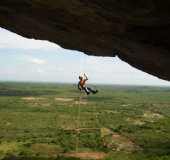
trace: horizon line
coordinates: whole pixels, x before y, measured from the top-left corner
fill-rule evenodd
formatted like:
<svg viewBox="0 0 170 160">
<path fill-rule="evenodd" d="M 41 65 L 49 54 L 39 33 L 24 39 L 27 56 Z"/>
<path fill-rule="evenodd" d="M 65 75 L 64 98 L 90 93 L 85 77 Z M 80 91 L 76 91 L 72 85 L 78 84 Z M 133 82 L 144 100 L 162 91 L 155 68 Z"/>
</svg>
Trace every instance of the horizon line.
<svg viewBox="0 0 170 160">
<path fill-rule="evenodd" d="M 11 80 L 7 80 L 3 81 L 5 80 L 0 80 L 0 83 L 37 83 L 44 84 L 42 83 L 46 84 L 44 83 L 59 84 L 78 84 L 74 82 L 69 82 L 53 81 L 27 81 Z M 166 87 L 170 88 L 170 86 L 168 85 L 153 85 L 147 84 L 149 85 L 143 84 L 125 84 L 109 83 L 90 83 L 90 82 L 87 84 L 92 85 L 100 85 L 115 86 L 132 86 L 147 87 Z"/>
</svg>

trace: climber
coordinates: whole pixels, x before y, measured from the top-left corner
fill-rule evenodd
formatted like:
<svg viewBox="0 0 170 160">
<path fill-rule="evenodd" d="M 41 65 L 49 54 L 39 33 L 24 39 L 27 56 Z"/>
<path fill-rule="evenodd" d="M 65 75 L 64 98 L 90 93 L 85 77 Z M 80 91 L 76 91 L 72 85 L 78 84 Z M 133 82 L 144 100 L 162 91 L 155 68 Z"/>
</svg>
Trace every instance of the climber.
<svg viewBox="0 0 170 160">
<path fill-rule="evenodd" d="M 90 93 L 96 94 L 98 91 L 99 90 L 95 90 L 91 88 L 85 86 L 85 84 L 88 79 L 86 75 L 85 73 L 84 76 L 79 76 L 78 88 L 80 91 L 84 90 L 88 96 Z"/>
</svg>

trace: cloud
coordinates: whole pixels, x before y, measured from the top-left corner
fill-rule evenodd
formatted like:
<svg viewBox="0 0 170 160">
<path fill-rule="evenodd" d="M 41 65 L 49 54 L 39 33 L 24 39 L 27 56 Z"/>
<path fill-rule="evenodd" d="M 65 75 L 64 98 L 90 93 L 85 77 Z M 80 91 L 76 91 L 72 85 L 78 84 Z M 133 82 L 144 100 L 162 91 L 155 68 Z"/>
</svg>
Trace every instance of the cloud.
<svg viewBox="0 0 170 160">
<path fill-rule="evenodd" d="M 39 68 L 35 71 L 37 71 L 37 73 L 44 73 L 44 70 L 43 70 Z"/>
<path fill-rule="evenodd" d="M 30 59 L 30 62 L 37 65 L 43 65 L 47 64 L 47 61 L 42 59 L 35 58 L 31 58 L 33 59 Z"/>
</svg>

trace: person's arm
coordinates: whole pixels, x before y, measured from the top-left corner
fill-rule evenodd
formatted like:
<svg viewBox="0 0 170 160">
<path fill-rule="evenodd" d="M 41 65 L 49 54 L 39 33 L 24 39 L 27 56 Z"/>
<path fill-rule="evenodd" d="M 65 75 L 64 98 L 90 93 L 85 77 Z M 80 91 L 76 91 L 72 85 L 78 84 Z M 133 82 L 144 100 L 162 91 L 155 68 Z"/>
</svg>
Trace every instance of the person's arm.
<svg viewBox="0 0 170 160">
<path fill-rule="evenodd" d="M 88 78 L 86 74 L 84 72 L 84 77 L 87 82 Z"/>
<path fill-rule="evenodd" d="M 80 86 L 80 84 L 79 82 L 77 86 L 80 91 L 82 90 Z"/>
</svg>

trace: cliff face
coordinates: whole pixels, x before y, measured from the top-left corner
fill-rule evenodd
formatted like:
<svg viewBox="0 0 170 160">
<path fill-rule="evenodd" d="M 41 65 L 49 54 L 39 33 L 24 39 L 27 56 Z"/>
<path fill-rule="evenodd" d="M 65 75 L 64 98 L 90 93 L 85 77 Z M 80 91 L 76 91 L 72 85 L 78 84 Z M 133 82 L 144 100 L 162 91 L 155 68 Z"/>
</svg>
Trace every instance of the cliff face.
<svg viewBox="0 0 170 160">
<path fill-rule="evenodd" d="M 123 60 L 135 67 L 163 79 L 170 80 L 170 0 L 68 0 L 0 0 L 0 26 L 26 37 L 51 41 L 55 42 L 65 48 L 78 50 L 90 55 L 105 56 L 111 56 L 118 55 Z"/>
</svg>

